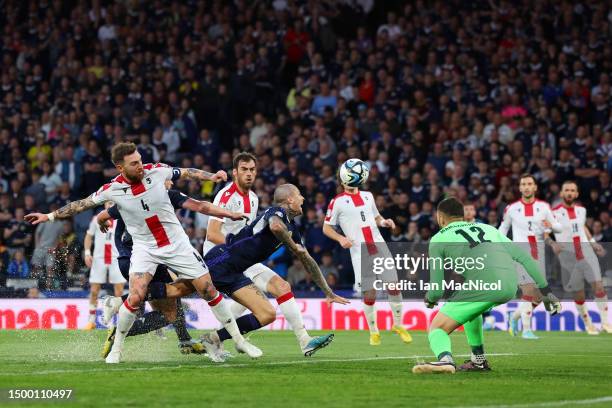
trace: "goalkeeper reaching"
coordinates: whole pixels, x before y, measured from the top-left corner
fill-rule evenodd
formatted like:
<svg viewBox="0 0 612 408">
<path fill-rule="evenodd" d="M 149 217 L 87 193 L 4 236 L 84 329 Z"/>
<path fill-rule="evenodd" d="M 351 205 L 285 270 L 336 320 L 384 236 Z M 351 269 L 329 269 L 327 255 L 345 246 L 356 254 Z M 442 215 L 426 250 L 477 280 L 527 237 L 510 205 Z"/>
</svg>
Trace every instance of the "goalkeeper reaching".
<svg viewBox="0 0 612 408">
<path fill-rule="evenodd" d="M 415 365 L 412 370 L 414 374 L 431 373 L 455 373 L 456 367 L 452 354 L 449 334 L 459 327 L 463 325 L 472 353 L 471 358 L 458 368 L 461 371 L 490 371 L 489 366 L 484 354 L 483 337 L 483 313 L 498 305 L 506 303 L 515 297 L 518 283 L 518 276 L 512 260 L 522 264 L 539 288 L 547 311 L 554 315 L 561 310 L 561 303 L 551 292 L 544 277 L 537 264 L 528 253 L 524 251 L 493 227 L 485 224 L 464 222 L 463 204 L 455 198 L 446 198 L 438 205 L 436 218 L 441 229 L 431 240 L 429 245 L 430 287 L 426 295 L 425 301 L 429 307 L 434 307 L 444 294 L 444 267 L 452 263 L 454 272 L 460 275 L 462 282 L 450 282 L 455 291 L 441 308 L 430 325 L 428 337 L 431 348 L 439 361 Z"/>
</svg>

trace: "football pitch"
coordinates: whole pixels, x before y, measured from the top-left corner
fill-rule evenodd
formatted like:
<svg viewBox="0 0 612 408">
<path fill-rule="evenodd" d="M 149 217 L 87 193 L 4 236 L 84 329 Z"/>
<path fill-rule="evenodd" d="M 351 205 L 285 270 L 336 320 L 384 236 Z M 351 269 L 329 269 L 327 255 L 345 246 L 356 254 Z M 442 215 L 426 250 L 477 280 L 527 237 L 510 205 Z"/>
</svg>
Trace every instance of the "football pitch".
<svg viewBox="0 0 612 408">
<path fill-rule="evenodd" d="M 181 406 L 240 407 L 436 407 L 490 406 L 501 407 L 612 406 L 612 335 L 589 336 L 583 333 L 539 332 L 540 340 L 525 340 L 510 337 L 506 332 L 485 332 L 485 345 L 493 371 L 447 375 L 413 375 L 410 371 L 415 362 L 432 359 L 425 332 L 413 332 L 414 342 L 406 346 L 394 333 L 382 332 L 382 346 L 369 346 L 367 332 L 338 331 L 333 343 L 310 358 L 302 357 L 290 331 L 260 331 L 251 336 L 251 341 L 265 352 L 258 361 L 239 354 L 225 364 L 214 364 L 202 355 L 179 355 L 173 331 L 166 331 L 167 341 L 153 335 L 127 338 L 123 364 L 107 366 L 99 356 L 105 331 L 0 331 L 0 387 L 3 393 L 1 406 L 67 406 L 90 407 L 135 406 L 158 407 Z M 73 389 L 72 400 L 48 402 L 6 400 L 7 389 L 27 389 Z M 452 335 L 453 349 L 457 362 L 463 362 L 469 352 L 463 332 Z M 225 348 L 235 354 L 233 347 L 228 341 Z"/>
</svg>

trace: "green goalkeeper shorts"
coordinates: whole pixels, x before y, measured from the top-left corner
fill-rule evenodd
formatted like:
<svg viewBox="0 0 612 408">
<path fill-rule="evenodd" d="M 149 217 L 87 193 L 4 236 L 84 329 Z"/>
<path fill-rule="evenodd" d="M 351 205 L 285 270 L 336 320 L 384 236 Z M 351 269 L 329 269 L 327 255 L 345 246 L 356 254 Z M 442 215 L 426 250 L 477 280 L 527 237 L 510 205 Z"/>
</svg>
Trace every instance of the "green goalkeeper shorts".
<svg viewBox="0 0 612 408">
<path fill-rule="evenodd" d="M 474 302 L 446 302 L 442 307 L 439 312 L 449 317 L 458 323 L 463 324 L 472 320 L 485 312 L 502 303 L 494 302 L 480 302 L 476 301 Z"/>
</svg>

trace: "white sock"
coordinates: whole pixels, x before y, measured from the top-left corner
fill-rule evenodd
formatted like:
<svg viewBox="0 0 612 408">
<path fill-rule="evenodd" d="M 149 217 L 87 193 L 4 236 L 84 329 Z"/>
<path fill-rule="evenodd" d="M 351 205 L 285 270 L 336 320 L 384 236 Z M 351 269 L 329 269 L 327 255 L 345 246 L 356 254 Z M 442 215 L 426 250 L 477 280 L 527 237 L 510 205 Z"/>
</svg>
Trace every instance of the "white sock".
<svg viewBox="0 0 612 408">
<path fill-rule="evenodd" d="M 301 348 L 305 347 L 311 338 L 305 329 L 300 309 L 295 300 L 293 293 L 289 292 L 281 296 L 276 299 L 279 307 L 286 320 L 290 324 Z"/>
<path fill-rule="evenodd" d="M 247 308 L 241 304 L 235 301 L 231 304 L 230 309 L 234 318 L 238 318 L 239 317 L 244 313 Z"/>
<path fill-rule="evenodd" d="M 138 307 L 135 308 L 129 305 L 127 298 L 120 307 L 118 314 L 117 328 L 115 336 L 115 340 L 113 345 L 112 350 L 122 350 L 124 341 L 127 334 L 131 328 L 137 316 Z"/>
<path fill-rule="evenodd" d="M 91 304 L 90 302 L 89 307 L 89 315 L 88 322 L 91 323 L 95 323 L 96 321 L 97 304 Z"/>
<path fill-rule="evenodd" d="M 363 307 L 370 333 L 371 334 L 377 334 L 379 333 L 377 325 L 376 307 L 373 301 L 371 305 L 369 305 L 364 302 Z"/>
<path fill-rule="evenodd" d="M 531 302 L 527 301 L 528 302 L 522 302 L 520 307 L 521 311 L 520 312 L 522 324 L 522 330 L 524 331 L 531 330 L 531 320 L 532 316 L 533 306 Z"/>
<path fill-rule="evenodd" d="M 241 334 L 227 302 L 219 292 L 216 298 L 208 303 L 213 313 L 216 318 L 223 326 L 228 332 L 236 343 L 241 343 L 245 341 L 244 337 Z"/>
<path fill-rule="evenodd" d="M 403 299 L 401 293 L 397 294 L 398 295 L 393 295 L 389 294 L 388 297 L 389 304 L 391 307 L 393 314 L 393 322 L 394 326 L 402 327 L 402 301 Z"/>
<path fill-rule="evenodd" d="M 577 300 L 575 303 L 578 311 L 586 327 L 592 325 L 592 322 L 590 317 L 588 313 L 588 309 L 585 304 L 583 300 L 579 304 Z"/>
<path fill-rule="evenodd" d="M 477 355 L 473 353 L 471 353 L 471 361 L 474 363 L 479 364 L 483 364 L 486 359 L 485 355 L 483 354 L 479 354 Z"/>
<path fill-rule="evenodd" d="M 602 325 L 603 324 L 609 324 L 608 321 L 608 298 L 606 293 L 601 294 L 598 295 L 604 295 L 602 296 L 596 296 L 599 294 L 596 294 L 595 302 L 600 312 Z"/>
</svg>

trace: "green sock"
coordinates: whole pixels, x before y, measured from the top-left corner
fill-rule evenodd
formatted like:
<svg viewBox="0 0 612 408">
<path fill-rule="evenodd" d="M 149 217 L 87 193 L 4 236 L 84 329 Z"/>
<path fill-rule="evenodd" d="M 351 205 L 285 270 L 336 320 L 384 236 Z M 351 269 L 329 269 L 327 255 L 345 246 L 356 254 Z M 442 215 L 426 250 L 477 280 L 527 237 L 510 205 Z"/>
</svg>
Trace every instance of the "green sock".
<svg viewBox="0 0 612 408">
<path fill-rule="evenodd" d="M 428 338 L 430 345 L 430 347 L 439 360 L 442 360 L 446 356 L 452 363 L 451 344 L 449 335 L 443 330 L 438 328 L 433 330 L 428 334 Z"/>
<path fill-rule="evenodd" d="M 474 362 L 481 362 L 484 358 L 483 335 L 483 319 L 482 315 L 481 315 L 468 322 L 464 323 L 464 330 L 466 334 L 468 342 L 472 350 L 473 360 L 478 360 Z"/>
</svg>

